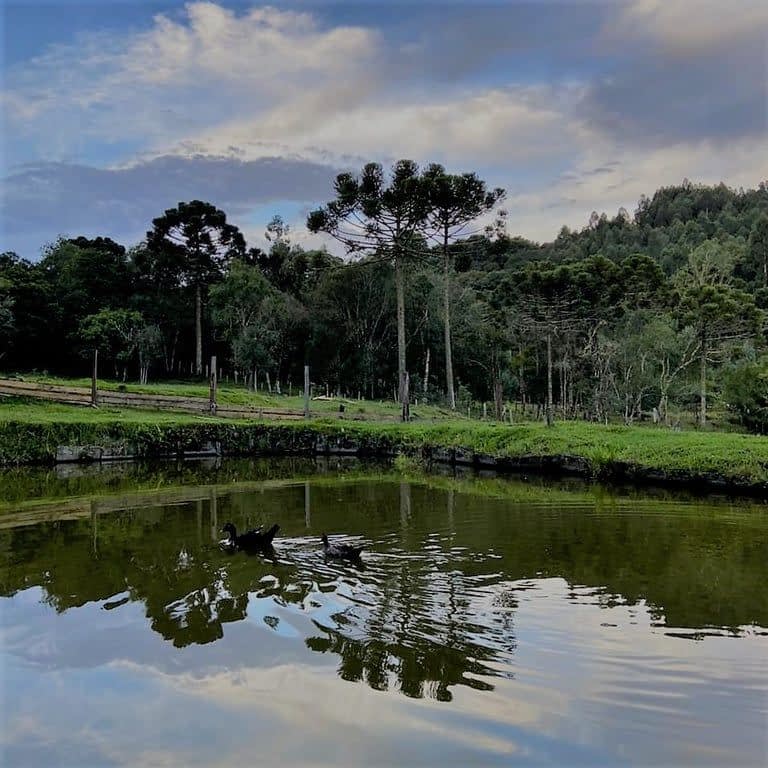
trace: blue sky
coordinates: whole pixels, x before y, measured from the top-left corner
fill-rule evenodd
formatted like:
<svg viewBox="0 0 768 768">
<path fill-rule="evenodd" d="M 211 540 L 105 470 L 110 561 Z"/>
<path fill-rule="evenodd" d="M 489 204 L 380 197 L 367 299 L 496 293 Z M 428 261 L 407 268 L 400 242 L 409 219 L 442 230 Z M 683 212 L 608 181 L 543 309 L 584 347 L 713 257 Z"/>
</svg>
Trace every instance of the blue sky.
<svg viewBox="0 0 768 768">
<path fill-rule="evenodd" d="M 763 0 L 657 0 L 486 2 L 294 2 L 273 4 L 152 0 L 6 0 L 1 10 L 3 25 L 0 248 L 34 259 L 57 235 L 109 235 L 129 245 L 139 241 L 155 215 L 183 200 L 200 197 L 221 206 L 255 245 L 272 215 L 280 212 L 293 226 L 295 239 L 308 245 L 320 243 L 302 230 L 306 211 L 328 199 L 334 175 L 372 160 L 388 163 L 401 157 L 442 162 L 452 171 L 473 170 L 508 191 L 509 230 L 541 241 L 553 238 L 561 226 L 583 227 L 592 210 L 633 209 L 639 196 L 683 179 L 752 187 L 768 177 L 768 3 Z"/>
</svg>

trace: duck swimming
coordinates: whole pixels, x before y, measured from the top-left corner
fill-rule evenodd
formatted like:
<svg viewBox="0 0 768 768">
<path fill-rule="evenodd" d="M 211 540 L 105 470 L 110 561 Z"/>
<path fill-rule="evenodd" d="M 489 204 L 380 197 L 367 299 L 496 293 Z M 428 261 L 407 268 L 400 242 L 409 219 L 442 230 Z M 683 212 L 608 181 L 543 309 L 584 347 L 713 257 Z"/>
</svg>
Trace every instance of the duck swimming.
<svg viewBox="0 0 768 768">
<path fill-rule="evenodd" d="M 322 537 L 324 552 L 327 557 L 352 560 L 359 560 L 364 546 L 357 547 L 343 543 L 330 543 L 327 535 L 323 532 Z"/>
<path fill-rule="evenodd" d="M 233 523 L 229 522 L 223 526 L 222 532 L 228 534 L 228 538 L 222 543 L 225 547 L 247 550 L 267 550 L 271 548 L 273 539 L 280 528 L 279 524 L 274 524 L 269 530 L 263 531 L 261 525 L 259 528 L 248 531 L 240 535 L 237 534 L 236 529 Z"/>
</svg>

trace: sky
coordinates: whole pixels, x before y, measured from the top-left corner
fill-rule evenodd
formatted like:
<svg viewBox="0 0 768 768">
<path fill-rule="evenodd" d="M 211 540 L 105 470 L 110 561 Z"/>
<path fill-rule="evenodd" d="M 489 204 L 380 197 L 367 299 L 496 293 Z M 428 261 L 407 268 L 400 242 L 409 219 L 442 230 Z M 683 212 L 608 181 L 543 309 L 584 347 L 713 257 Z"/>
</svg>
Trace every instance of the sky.
<svg viewBox="0 0 768 768">
<path fill-rule="evenodd" d="M 759 0 L 587 0 L 352 2 L 180 2 L 161 0 L 4 0 L 0 9 L 2 56 L 0 80 L 0 248 L 34 260 L 57 236 L 108 236 L 130 246 L 142 240 L 154 217 L 183 200 L 204 199 L 223 209 L 252 245 L 263 245 L 265 225 L 277 213 L 291 225 L 293 240 L 310 248 L 329 241 L 305 232 L 306 212 L 332 199 L 335 174 L 375 161 L 390 164 L 400 158 L 442 163 L 451 172 L 475 171 L 490 184 L 507 190 L 508 232 L 541 241 L 552 240 L 563 225 L 581 229 L 593 210 L 614 215 L 621 206 L 633 211 L 640 196 L 684 180 L 749 188 L 768 178 L 768 1 Z"/>
</svg>

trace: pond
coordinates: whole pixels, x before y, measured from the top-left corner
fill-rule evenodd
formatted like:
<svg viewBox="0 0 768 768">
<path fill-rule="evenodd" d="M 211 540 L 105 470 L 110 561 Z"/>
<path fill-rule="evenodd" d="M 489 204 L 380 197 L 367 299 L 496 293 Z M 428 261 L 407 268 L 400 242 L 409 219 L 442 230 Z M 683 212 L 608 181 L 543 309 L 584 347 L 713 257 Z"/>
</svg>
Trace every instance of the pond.
<svg viewBox="0 0 768 768">
<path fill-rule="evenodd" d="M 707 499 L 540 479 L 408 474 L 356 461 L 284 460 L 13 470 L 0 474 L 0 723 L 0 763 L 10 766 L 202 765 L 431 765 L 766 764 L 768 701 L 768 507 L 756 501 Z M 241 529 L 279 522 L 273 558 L 220 549 L 221 527 L 229 520 Z M 367 545 L 360 564 L 325 560 L 319 538 L 323 531 L 336 540 Z"/>
</svg>

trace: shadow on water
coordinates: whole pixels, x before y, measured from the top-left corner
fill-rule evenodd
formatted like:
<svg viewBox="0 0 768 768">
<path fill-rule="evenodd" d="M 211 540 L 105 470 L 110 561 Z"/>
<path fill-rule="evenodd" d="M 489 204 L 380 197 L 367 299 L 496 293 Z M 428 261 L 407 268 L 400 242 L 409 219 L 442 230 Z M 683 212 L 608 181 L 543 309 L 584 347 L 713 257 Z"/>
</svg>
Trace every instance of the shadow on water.
<svg viewBox="0 0 768 768">
<path fill-rule="evenodd" d="M 602 606 L 647 604 L 652 621 L 673 635 L 702 639 L 710 631 L 737 633 L 747 625 L 768 626 L 768 607 L 764 598 L 765 564 L 768 560 L 768 519 L 763 508 L 745 503 L 682 503 L 670 495 L 653 498 L 630 492 L 618 495 L 582 484 L 425 476 L 406 480 L 383 467 L 298 460 L 275 462 L 226 462 L 101 468 L 57 476 L 50 471 L 6 473 L 4 503 L 0 518 L 0 593 L 7 598 L 32 587 L 42 588 L 45 602 L 59 614 L 92 602 L 111 612 L 131 603 L 142 603 L 151 630 L 178 648 L 215 643 L 225 637 L 226 626 L 253 619 L 266 631 L 298 634 L 309 651 L 337 659 L 338 676 L 381 690 L 396 690 L 410 697 L 451 701 L 455 685 L 489 692 L 498 677 L 514 678 L 517 643 L 516 612 L 531 580 L 564 579 L 576 600 L 587 587 L 590 599 Z M 221 524 L 230 519 L 241 529 L 277 521 L 282 527 L 272 556 L 225 552 L 218 546 Z M 361 566 L 324 560 L 319 537 L 322 531 L 340 534 L 339 539 L 368 545 Z"/>
</svg>

